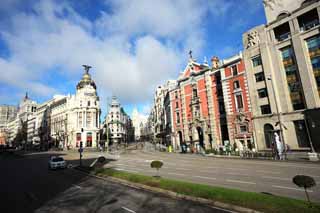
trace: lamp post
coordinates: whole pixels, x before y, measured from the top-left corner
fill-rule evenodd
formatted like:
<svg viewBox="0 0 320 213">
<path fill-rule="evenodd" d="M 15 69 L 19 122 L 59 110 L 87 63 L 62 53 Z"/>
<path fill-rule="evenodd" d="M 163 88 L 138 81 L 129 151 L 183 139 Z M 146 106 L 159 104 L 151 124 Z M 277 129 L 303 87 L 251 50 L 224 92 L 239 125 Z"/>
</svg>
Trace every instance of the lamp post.
<svg viewBox="0 0 320 213">
<path fill-rule="evenodd" d="M 286 145 L 284 139 L 283 132 L 283 128 L 281 120 L 281 114 L 279 112 L 278 102 L 276 97 L 274 83 L 272 78 L 271 75 L 267 77 L 268 78 L 266 79 L 271 81 L 272 91 L 273 89 L 273 94 L 275 102 L 276 108 L 277 117 L 279 125 L 280 131 L 280 136 L 282 143 L 284 147 L 284 152 L 285 158 L 286 160 L 286 150 L 287 152 Z"/>
</svg>

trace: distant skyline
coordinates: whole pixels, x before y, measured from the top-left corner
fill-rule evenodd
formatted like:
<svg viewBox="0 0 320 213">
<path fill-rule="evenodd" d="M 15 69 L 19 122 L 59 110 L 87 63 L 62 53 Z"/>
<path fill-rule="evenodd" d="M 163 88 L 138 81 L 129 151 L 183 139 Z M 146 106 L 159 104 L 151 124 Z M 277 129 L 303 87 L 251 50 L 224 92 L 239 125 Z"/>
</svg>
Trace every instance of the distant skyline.
<svg viewBox="0 0 320 213">
<path fill-rule="evenodd" d="M 139 0 L 112 0 L 98 1 L 84 0 L 80 1 L 76 0 L 65 1 L 61 0 L 2 0 L 0 6 L 0 64 L 1 68 L 0 87 L 0 104 L 11 104 L 16 105 L 24 97 L 26 90 L 32 99 L 40 103 L 49 99 L 55 94 L 62 94 L 75 93 L 75 88 L 83 73 L 82 63 L 92 65 L 90 72 L 97 85 L 98 92 L 101 101 L 102 115 L 106 113 L 107 98 L 115 94 L 129 115 L 135 107 L 146 115 L 153 101 L 153 96 L 156 87 L 170 79 L 176 79 L 187 63 L 189 49 L 192 50 L 194 58 L 203 63 L 205 56 L 209 62 L 211 56 L 217 56 L 221 59 L 229 57 L 242 50 L 242 34 L 252 27 L 265 23 L 265 18 L 262 0 L 163 0 L 159 1 Z"/>
</svg>

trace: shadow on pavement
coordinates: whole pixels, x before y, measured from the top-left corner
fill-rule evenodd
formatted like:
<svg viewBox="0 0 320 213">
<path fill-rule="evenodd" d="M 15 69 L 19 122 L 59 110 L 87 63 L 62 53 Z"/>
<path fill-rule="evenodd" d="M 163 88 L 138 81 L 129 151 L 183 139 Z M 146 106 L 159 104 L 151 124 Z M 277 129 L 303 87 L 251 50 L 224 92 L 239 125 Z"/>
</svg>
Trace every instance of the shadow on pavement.
<svg viewBox="0 0 320 213">
<path fill-rule="evenodd" d="M 47 152 L 45 153 L 37 152 L 35 153 L 29 153 L 23 156 L 13 154 L 14 156 L 0 158 L 0 169 L 1 173 L 0 180 L 0 201 L 1 199 L 0 212 L 2 213 L 11 212 L 9 213 L 20 212 L 33 212 L 58 195 L 62 192 L 72 187 L 76 186 L 87 179 L 88 179 L 88 175 L 77 171 L 75 169 L 69 168 L 58 170 L 48 170 L 48 162 L 51 156 L 59 155 L 63 157 L 66 154 L 53 153 Z M 83 159 L 83 165 L 87 166 L 97 159 L 91 158 L 89 159 Z M 75 165 L 79 165 L 79 160 L 76 159 L 72 160 L 66 160 L 68 164 Z"/>
</svg>

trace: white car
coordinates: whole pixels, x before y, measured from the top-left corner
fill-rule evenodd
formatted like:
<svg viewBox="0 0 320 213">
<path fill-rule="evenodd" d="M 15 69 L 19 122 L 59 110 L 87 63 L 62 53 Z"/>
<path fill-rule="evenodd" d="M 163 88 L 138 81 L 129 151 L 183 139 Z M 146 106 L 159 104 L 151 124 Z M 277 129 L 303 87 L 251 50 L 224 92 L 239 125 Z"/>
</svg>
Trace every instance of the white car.
<svg viewBox="0 0 320 213">
<path fill-rule="evenodd" d="M 51 169 L 57 169 L 62 168 L 62 169 L 66 168 L 67 165 L 65 160 L 61 157 L 56 156 L 52 156 L 48 163 L 48 168 Z"/>
</svg>

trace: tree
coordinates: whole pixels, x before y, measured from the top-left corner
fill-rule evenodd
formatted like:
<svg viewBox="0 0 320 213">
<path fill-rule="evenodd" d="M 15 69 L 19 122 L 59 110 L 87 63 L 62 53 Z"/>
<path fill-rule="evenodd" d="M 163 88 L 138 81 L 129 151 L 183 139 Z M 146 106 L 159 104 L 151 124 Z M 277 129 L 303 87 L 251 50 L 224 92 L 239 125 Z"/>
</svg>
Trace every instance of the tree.
<svg viewBox="0 0 320 213">
<path fill-rule="evenodd" d="M 310 204 L 309 194 L 308 196 L 307 188 L 310 188 L 316 185 L 316 183 L 314 179 L 312 177 L 303 175 L 296 175 L 293 179 L 293 183 L 300 187 L 304 187 L 307 199 Z"/>
<path fill-rule="evenodd" d="M 159 177 L 159 169 L 163 166 L 163 162 L 156 160 L 154 161 L 152 161 L 150 165 L 151 165 L 151 168 L 155 168 L 157 171 L 157 177 Z"/>
</svg>

